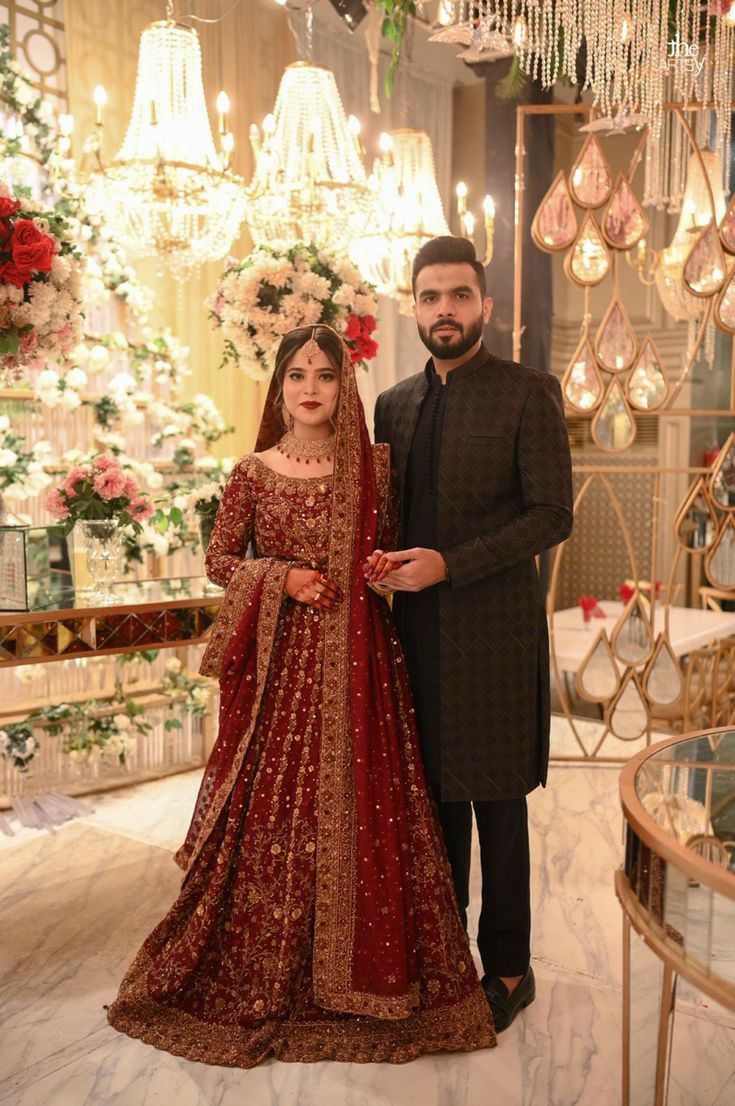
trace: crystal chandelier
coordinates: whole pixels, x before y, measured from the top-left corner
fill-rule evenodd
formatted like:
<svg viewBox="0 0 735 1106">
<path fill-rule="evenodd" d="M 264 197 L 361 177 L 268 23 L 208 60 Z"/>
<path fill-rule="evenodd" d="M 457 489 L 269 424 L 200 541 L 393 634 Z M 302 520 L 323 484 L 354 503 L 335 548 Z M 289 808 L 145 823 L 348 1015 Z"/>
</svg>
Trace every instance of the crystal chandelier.
<svg viewBox="0 0 735 1106">
<path fill-rule="evenodd" d="M 440 0 L 440 28 L 432 37 L 433 41 L 460 43 L 469 47 L 470 61 L 492 59 L 508 42 L 524 72 L 548 88 L 561 78 L 590 89 L 599 118 L 596 125 L 618 131 L 647 121 L 653 146 L 661 140 L 664 101 L 712 102 L 716 126 L 714 146 L 722 156 L 728 186 L 732 85 L 735 43 L 735 5 L 713 0 L 678 0 L 670 17 L 670 0 L 491 0 Z"/>
<path fill-rule="evenodd" d="M 348 124 L 333 72 L 310 61 L 298 61 L 284 70 L 273 113 L 263 121 L 262 133 L 254 124 L 249 132 L 255 160 L 255 169 L 248 191 L 247 222 L 255 243 L 304 241 L 322 247 L 343 248 L 363 230 L 371 213 L 371 194 L 366 179 L 359 136 L 359 122 L 351 116 Z"/>
<path fill-rule="evenodd" d="M 685 269 L 699 240 L 703 243 L 703 254 L 698 271 L 689 277 L 695 289 L 699 287 L 698 281 L 715 285 L 724 279 L 725 265 L 716 238 L 716 228 L 722 220 L 726 205 L 721 183 L 722 165 L 718 154 L 706 149 L 691 153 L 687 170 L 686 184 L 678 226 L 669 246 L 663 249 L 656 259 L 655 276 L 657 289 L 665 310 L 677 320 L 695 320 L 701 317 L 706 305 L 701 292 L 693 293 L 685 278 Z M 707 227 L 711 227 L 714 235 L 713 243 L 701 238 Z M 715 210 L 713 224 L 713 201 Z"/>
<path fill-rule="evenodd" d="M 450 234 L 436 180 L 432 145 L 427 132 L 402 127 L 380 137 L 381 157 L 376 160 L 370 182 L 373 195 L 373 210 L 369 224 L 369 231 L 356 241 L 351 251 L 353 259 L 365 277 L 375 285 L 380 293 L 397 298 L 402 313 L 407 313 L 411 302 L 411 274 L 413 257 L 426 241 L 436 236 Z"/>
<path fill-rule="evenodd" d="M 246 200 L 244 181 L 229 169 L 233 140 L 225 122 L 229 105 L 224 94 L 217 98 L 222 151 L 215 150 L 204 94 L 199 40 L 195 29 L 171 19 L 172 6 L 168 3 L 167 19 L 150 24 L 141 34 L 136 85 L 131 118 L 122 147 L 111 163 L 104 165 L 100 156 L 105 90 L 96 89 L 97 127 L 93 142 L 98 164 L 90 176 L 87 200 L 89 208 L 101 212 L 115 236 L 134 257 L 155 255 L 178 279 L 184 279 L 200 264 L 225 257 L 237 235 L 245 214 Z"/>
</svg>

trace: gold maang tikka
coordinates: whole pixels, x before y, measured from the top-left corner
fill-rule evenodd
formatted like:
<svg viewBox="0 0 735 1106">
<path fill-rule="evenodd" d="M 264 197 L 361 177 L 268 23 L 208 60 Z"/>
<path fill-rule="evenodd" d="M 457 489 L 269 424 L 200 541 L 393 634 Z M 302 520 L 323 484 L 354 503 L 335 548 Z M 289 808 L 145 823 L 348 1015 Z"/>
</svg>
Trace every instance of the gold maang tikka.
<svg viewBox="0 0 735 1106">
<path fill-rule="evenodd" d="M 310 339 L 303 345 L 303 352 L 309 365 L 311 365 L 312 359 L 320 353 L 321 349 L 314 337 L 316 329 L 314 326 Z"/>
</svg>

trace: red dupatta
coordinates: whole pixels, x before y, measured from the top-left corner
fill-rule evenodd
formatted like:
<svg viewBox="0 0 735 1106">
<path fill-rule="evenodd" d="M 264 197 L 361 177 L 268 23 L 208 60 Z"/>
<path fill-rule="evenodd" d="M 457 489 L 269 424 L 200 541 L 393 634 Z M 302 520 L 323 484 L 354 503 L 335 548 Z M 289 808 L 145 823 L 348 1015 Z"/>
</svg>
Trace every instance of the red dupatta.
<svg viewBox="0 0 735 1106">
<path fill-rule="evenodd" d="M 345 346 L 338 409 L 327 573 L 345 597 L 332 611 L 323 613 L 324 673 L 319 777 L 313 969 L 314 1000 L 325 1009 L 389 1019 L 407 1017 L 418 1005 L 418 978 L 406 792 L 417 780 L 407 778 L 401 746 L 411 738 L 395 686 L 388 623 L 379 606 L 385 603 L 366 586 L 361 566 L 378 544 L 379 506 L 373 455 L 353 368 Z M 228 627 L 238 618 L 224 657 L 219 736 L 206 770 L 189 835 L 176 860 L 188 869 L 195 863 L 229 797 L 257 720 L 283 595 L 283 579 L 291 564 L 266 557 L 242 562 L 227 589 Z M 283 434 L 274 410 L 275 386 L 272 381 L 255 450 L 273 447 Z"/>
</svg>

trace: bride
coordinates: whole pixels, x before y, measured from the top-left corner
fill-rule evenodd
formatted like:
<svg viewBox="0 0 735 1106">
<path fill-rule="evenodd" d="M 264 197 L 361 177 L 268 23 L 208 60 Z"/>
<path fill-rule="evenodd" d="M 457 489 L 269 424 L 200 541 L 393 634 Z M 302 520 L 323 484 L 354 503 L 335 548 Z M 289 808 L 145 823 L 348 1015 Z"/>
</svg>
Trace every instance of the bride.
<svg viewBox="0 0 735 1106">
<path fill-rule="evenodd" d="M 175 860 L 186 872 L 177 901 L 141 947 L 107 1015 L 114 1028 L 191 1060 L 250 1067 L 272 1054 L 283 1061 L 408 1061 L 422 1053 L 445 1049 L 472 1050 L 495 1044 L 493 1021 L 459 918 L 444 848 L 423 774 L 404 664 L 386 601 L 366 585 L 361 566 L 376 548 L 395 548 L 395 515 L 387 445 L 371 447 L 348 350 L 334 330 L 322 325 L 294 330 L 281 342 L 256 449 L 238 462 L 225 489 L 206 559 L 207 575 L 227 589 L 200 671 L 221 677 L 220 732 L 205 771 L 188 835 Z"/>
</svg>

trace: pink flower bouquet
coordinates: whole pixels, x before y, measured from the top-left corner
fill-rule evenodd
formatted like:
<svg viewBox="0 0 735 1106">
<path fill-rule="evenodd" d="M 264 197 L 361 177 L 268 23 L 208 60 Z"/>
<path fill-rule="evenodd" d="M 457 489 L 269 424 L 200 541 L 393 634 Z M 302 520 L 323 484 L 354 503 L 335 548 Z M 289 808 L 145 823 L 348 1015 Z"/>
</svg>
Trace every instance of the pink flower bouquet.
<svg viewBox="0 0 735 1106">
<path fill-rule="evenodd" d="M 154 507 L 148 496 L 142 492 L 136 478 L 123 468 L 118 458 L 111 454 L 99 454 L 88 463 L 79 464 L 72 468 L 62 483 L 48 494 L 45 507 L 63 524 L 64 532 L 68 534 L 78 520 L 116 520 L 121 527 L 131 525 L 137 529 L 154 514 Z"/>
</svg>

